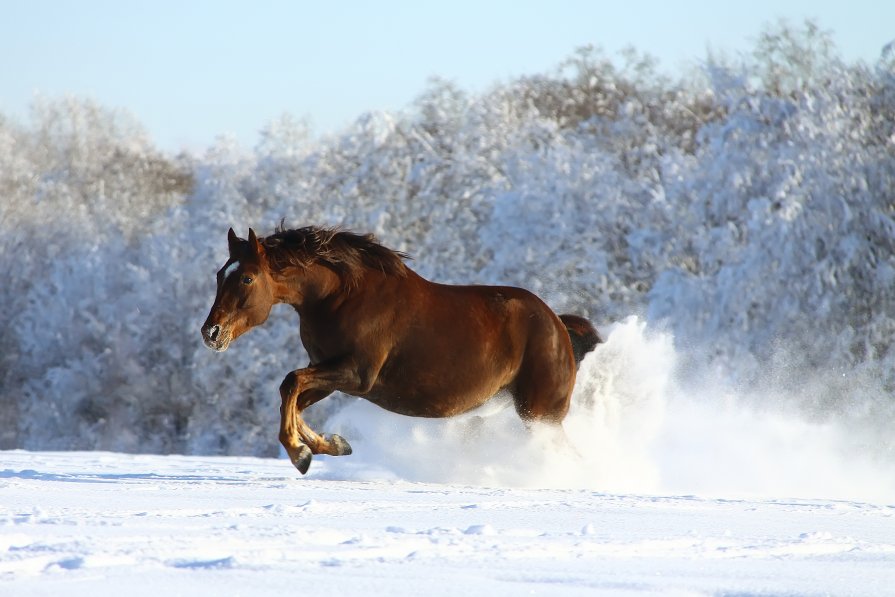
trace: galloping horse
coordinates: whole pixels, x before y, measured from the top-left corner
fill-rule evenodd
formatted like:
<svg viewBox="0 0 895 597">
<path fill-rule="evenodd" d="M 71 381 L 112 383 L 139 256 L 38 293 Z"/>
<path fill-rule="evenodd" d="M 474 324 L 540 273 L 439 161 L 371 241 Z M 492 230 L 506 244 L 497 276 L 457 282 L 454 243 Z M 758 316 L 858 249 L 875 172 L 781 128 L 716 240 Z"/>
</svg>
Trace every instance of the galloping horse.
<svg viewBox="0 0 895 597">
<path fill-rule="evenodd" d="M 557 316 L 534 294 L 515 287 L 446 285 L 427 281 L 404 264 L 405 254 L 381 246 L 373 236 L 308 226 L 297 230 L 278 229 L 274 234 L 260 239 L 250 228 L 247 240 L 239 239 L 231 228 L 228 235 L 229 259 L 217 274 L 217 295 L 201 333 L 207 347 L 221 352 L 246 331 L 265 322 L 274 303 L 291 304 L 300 316 L 300 338 L 310 358 L 310 366 L 290 372 L 279 387 L 282 401 L 279 438 L 295 467 L 305 475 L 315 454 L 350 455 L 350 444 L 338 435 L 319 435 L 304 422 L 301 411 L 336 391 L 364 398 L 392 412 L 419 417 L 450 417 L 478 407 L 503 388 L 512 394 L 517 413 L 525 421 L 541 421 L 560 426 L 567 412 L 579 361 L 602 340 L 588 320 L 572 315 Z"/>
</svg>

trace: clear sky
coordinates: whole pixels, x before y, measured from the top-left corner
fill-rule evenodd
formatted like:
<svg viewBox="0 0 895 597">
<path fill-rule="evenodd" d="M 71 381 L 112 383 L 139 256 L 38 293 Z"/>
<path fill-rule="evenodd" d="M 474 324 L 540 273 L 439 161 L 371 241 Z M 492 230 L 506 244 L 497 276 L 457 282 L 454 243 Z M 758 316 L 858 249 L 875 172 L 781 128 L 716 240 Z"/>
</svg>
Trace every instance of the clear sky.
<svg viewBox="0 0 895 597">
<path fill-rule="evenodd" d="M 429 76 L 442 76 L 473 92 L 514 76 L 548 71 L 585 43 L 601 46 L 610 57 L 628 45 L 656 56 L 667 72 L 700 61 L 708 48 L 733 54 L 747 50 L 765 25 L 783 17 L 798 25 L 809 16 L 831 31 L 843 57 L 874 62 L 885 44 L 895 39 L 895 0 L 808 1 L 756 0 L 732 3 L 715 0 L 622 1 L 572 0 L 526 1 L 451 0 L 438 2 L 389 0 L 347 1 L 201 0 L 1 0 L 0 5 L 0 113 L 23 119 L 36 92 L 52 98 L 67 93 L 93 98 L 106 106 L 132 111 L 162 149 L 204 148 L 220 133 L 231 133 L 247 146 L 254 146 L 260 127 L 285 112 L 309 119 L 318 134 L 340 129 L 366 110 L 401 110 L 424 89 Z"/>
</svg>

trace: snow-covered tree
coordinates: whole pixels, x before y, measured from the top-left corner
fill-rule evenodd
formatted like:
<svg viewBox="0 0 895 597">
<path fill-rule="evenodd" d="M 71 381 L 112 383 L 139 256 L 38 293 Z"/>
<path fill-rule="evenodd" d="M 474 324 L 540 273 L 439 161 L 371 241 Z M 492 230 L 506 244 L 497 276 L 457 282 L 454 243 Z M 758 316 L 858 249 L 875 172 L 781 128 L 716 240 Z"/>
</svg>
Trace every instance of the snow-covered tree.
<svg viewBox="0 0 895 597">
<path fill-rule="evenodd" d="M 673 331 L 687 371 L 715 370 L 750 385 L 767 381 L 805 386 L 804 371 L 833 372 L 864 384 L 895 388 L 895 62 L 890 51 L 874 66 L 839 61 L 828 35 L 809 22 L 802 30 L 778 24 L 760 36 L 753 55 L 736 64 L 711 58 L 698 76 L 675 79 L 660 74 L 653 60 L 631 51 L 616 63 L 592 48 L 584 48 L 554 71 L 502 83 L 480 94 L 468 94 L 447 81 L 434 80 L 404 113 L 366 113 L 340 133 L 315 139 L 303 122 L 286 114 L 266 125 L 254 149 L 222 137 L 202 154 L 171 156 L 156 150 L 133 117 L 82 99 L 39 100 L 28 123 L 0 117 L 0 297 L 8 317 L 0 321 L 0 447 L 99 448 L 136 451 L 275 454 L 280 382 L 285 373 L 305 364 L 293 311 L 283 308 L 225 354 L 211 354 L 201 344 L 199 329 L 214 297 L 216 271 L 227 258 L 226 230 L 270 232 L 276 225 L 334 225 L 376 233 L 385 244 L 413 255 L 412 267 L 436 281 L 522 285 L 540 293 L 556 310 L 579 312 L 604 325 L 636 312 Z M 892 401 L 852 391 L 826 379 L 795 395 L 814 412 L 847 408 L 868 420 L 892 421 Z M 327 400 L 311 416 L 323 418 L 339 405 Z"/>
</svg>

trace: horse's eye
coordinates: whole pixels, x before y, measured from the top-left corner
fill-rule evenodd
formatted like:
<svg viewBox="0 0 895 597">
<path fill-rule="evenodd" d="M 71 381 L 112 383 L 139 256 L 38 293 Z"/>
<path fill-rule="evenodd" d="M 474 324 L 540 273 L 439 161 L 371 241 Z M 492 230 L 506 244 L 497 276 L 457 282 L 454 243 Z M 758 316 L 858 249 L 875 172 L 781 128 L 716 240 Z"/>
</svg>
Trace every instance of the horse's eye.
<svg viewBox="0 0 895 597">
<path fill-rule="evenodd" d="M 253 280 L 254 279 L 250 276 L 246 275 L 242 277 L 241 281 L 243 285 L 248 285 L 252 284 Z"/>
</svg>

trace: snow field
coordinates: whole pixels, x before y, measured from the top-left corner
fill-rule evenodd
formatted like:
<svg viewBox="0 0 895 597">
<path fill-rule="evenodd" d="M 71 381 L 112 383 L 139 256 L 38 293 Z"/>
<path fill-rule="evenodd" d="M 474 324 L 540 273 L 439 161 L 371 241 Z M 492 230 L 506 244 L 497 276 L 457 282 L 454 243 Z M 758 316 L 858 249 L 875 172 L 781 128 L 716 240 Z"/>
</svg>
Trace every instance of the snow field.
<svg viewBox="0 0 895 597">
<path fill-rule="evenodd" d="M 0 453 L 0 593 L 11 595 L 104 595 L 125 591 L 130 595 L 267 595 L 277 591 L 313 591 L 339 595 L 565 594 L 792 594 L 881 595 L 895 585 L 895 538 L 892 507 L 858 502 L 814 500 L 739 500 L 609 493 L 570 489 L 504 489 L 388 480 L 360 481 L 357 467 L 334 459 L 319 458 L 308 478 L 299 478 L 287 461 L 251 458 L 130 456 L 107 453 L 37 453 L 19 451 Z"/>
<path fill-rule="evenodd" d="M 101 452 L 0 452 L 0 595 L 203 595 L 267 595 L 280 591 L 312 591 L 338 595 L 452 595 L 781 594 L 884 595 L 895 585 L 895 501 L 886 468 L 867 455 L 853 455 L 840 430 L 785 414 L 751 409 L 737 395 L 718 391 L 718 405 L 708 408 L 717 383 L 694 395 L 683 392 L 670 336 L 648 332 L 633 318 L 608 329 L 607 340 L 582 365 L 567 429 L 572 448 L 563 448 L 542 429 L 528 434 L 503 396 L 470 415 L 442 421 L 404 418 L 358 400 L 329 421 L 325 431 L 344 433 L 356 450 L 350 457 L 317 457 L 304 478 L 284 459 L 129 455 Z"/>
</svg>

